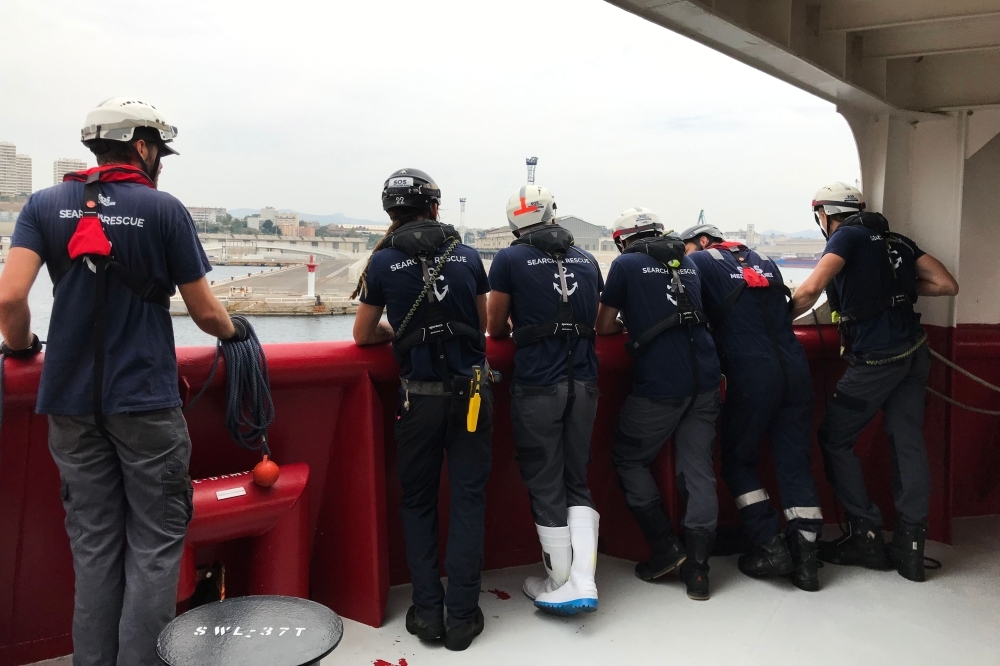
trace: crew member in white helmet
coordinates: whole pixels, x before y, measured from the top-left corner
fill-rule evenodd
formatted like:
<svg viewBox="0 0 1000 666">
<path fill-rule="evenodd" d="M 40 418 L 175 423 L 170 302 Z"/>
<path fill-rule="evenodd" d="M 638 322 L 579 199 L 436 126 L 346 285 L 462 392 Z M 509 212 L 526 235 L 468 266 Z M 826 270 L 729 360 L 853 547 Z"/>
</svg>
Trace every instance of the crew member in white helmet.
<svg viewBox="0 0 1000 666">
<path fill-rule="evenodd" d="M 95 155 L 99 166 L 65 176 L 65 182 L 32 195 L 17 221 L 7 262 L 0 278 L 0 326 L 5 354 L 16 358 L 39 351 L 38 338 L 30 333 L 29 290 L 44 262 L 54 283 L 54 299 L 36 411 L 48 415 L 48 446 L 61 476 L 61 490 L 75 574 L 75 601 L 72 633 L 74 666 L 159 665 L 155 641 L 174 614 L 180 562 L 186 530 L 193 511 L 188 465 L 192 447 L 181 408 L 169 298 L 178 288 L 193 320 L 205 332 L 223 339 L 246 339 L 249 324 L 228 314 L 211 292 L 204 274 L 211 269 L 188 211 L 176 198 L 157 189 L 161 156 L 177 154 L 170 145 L 177 133 L 158 109 L 140 100 L 124 97 L 107 100 L 88 114 L 81 140 Z"/>
<path fill-rule="evenodd" d="M 527 578 L 522 589 L 543 610 L 564 615 L 596 611 L 598 602 L 595 574 L 599 517 L 586 482 L 591 438 L 598 400 L 598 365 L 594 345 L 594 326 L 603 279 L 594 257 L 574 244 L 572 233 L 557 224 L 555 201 L 547 189 L 527 184 L 510 198 L 506 214 L 515 240 L 495 256 L 490 272 L 491 292 L 488 305 L 488 331 L 493 338 L 512 336 L 516 346 L 511 407 L 516 456 L 531 499 L 531 508 L 544 555 L 546 578 Z"/>
<path fill-rule="evenodd" d="M 923 431 L 925 393 L 931 361 L 925 334 L 913 306 L 919 296 L 955 296 L 959 285 L 940 261 L 922 251 L 911 239 L 890 231 L 888 221 L 881 214 L 868 212 L 860 190 L 839 182 L 820 189 L 811 202 L 817 223 L 828 240 L 823 258 L 793 295 L 793 318 L 809 310 L 825 288 L 833 312 L 838 313 L 844 360 L 849 364 L 830 400 L 818 434 L 827 474 L 847 514 L 849 530 L 840 540 L 820 543 L 819 559 L 833 563 L 878 569 L 895 568 L 902 577 L 919 582 L 925 579 L 923 552 L 929 511 L 930 473 Z M 897 517 L 892 543 L 886 548 L 883 544 L 881 512 L 867 494 L 861 462 L 853 450 L 858 436 L 879 411 L 883 412 L 893 466 L 893 488 Z"/>
<path fill-rule="evenodd" d="M 690 599 L 709 599 L 708 560 L 717 525 L 718 505 L 712 457 L 716 422 L 720 409 L 720 364 L 702 307 L 699 275 L 693 262 L 685 256 L 685 243 L 674 233 L 664 234 L 658 215 L 647 208 L 633 208 L 623 212 L 613 225 L 613 235 L 621 254 L 612 264 L 601 300 L 596 326 L 598 335 L 618 334 L 627 328 L 629 341 L 625 346 L 635 359 L 633 390 L 623 406 L 612 444 L 612 456 L 628 506 L 653 550 L 650 560 L 636 565 L 636 576 L 650 582 L 679 567 Z M 664 510 L 659 489 L 650 468 L 667 438 L 674 436 L 678 485 L 687 497 L 684 545 L 680 543 Z"/>
</svg>

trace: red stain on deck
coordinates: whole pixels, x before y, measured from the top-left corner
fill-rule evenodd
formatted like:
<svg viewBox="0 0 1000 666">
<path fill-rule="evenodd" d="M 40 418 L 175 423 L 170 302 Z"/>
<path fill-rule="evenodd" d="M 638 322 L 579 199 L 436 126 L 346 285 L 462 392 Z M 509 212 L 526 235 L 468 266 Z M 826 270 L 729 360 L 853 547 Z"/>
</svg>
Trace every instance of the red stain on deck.
<svg viewBox="0 0 1000 666">
<path fill-rule="evenodd" d="M 494 589 L 487 590 L 487 592 L 495 595 L 500 600 L 509 600 L 511 597 L 511 595 L 505 591 L 498 589 L 494 588 Z"/>
<path fill-rule="evenodd" d="M 373 666 L 408 666 L 407 661 L 401 657 L 396 665 L 392 663 L 381 659 L 378 659 L 373 662 Z"/>
</svg>

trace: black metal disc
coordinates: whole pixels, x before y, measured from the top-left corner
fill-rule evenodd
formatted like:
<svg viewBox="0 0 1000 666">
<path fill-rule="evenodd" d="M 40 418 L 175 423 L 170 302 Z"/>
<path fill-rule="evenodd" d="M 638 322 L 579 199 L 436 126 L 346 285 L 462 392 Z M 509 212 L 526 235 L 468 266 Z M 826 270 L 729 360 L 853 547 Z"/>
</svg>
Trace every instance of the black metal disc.
<svg viewBox="0 0 1000 666">
<path fill-rule="evenodd" d="M 314 663 L 328 654 L 339 644 L 343 634 L 343 623 L 340 617 L 326 606 L 305 599 L 282 596 L 247 596 L 209 603 L 191 610 L 173 620 L 159 635 L 156 652 L 168 666 L 303 666 Z"/>
</svg>

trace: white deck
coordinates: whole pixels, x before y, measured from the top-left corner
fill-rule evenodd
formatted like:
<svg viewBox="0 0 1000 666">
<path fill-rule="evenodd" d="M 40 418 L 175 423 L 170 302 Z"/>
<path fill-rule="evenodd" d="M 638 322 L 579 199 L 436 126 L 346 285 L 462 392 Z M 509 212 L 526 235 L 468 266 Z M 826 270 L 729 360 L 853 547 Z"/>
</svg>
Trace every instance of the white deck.
<svg viewBox="0 0 1000 666">
<path fill-rule="evenodd" d="M 926 553 L 945 564 L 923 584 L 910 583 L 893 572 L 878 572 L 827 565 L 820 572 L 823 589 L 817 593 L 803 593 L 785 581 L 753 581 L 737 571 L 736 556 L 711 559 L 712 599 L 706 602 L 690 601 L 676 577 L 653 585 L 636 579 L 631 562 L 601 556 L 598 566 L 600 609 L 593 614 L 563 619 L 539 613 L 519 589 L 525 575 L 536 575 L 539 567 L 529 566 L 484 573 L 483 590 L 503 589 L 512 596 L 506 602 L 485 591 L 480 597 L 487 628 L 466 652 L 450 653 L 441 646 L 425 646 L 405 631 L 404 616 L 410 602 L 409 585 L 391 589 L 384 627 L 376 629 L 347 620 L 343 642 L 322 665 L 373 666 L 377 659 L 398 666 L 403 658 L 408 666 L 430 666 L 440 664 L 512 665 L 617 664 L 629 665 L 777 665 L 868 664 L 891 665 L 1000 664 L 1000 517 L 955 520 L 954 547 L 929 542 Z M 828 527 L 827 538 L 839 533 L 836 527 Z"/>
<path fill-rule="evenodd" d="M 377 629 L 346 620 L 344 641 L 322 666 L 402 666 L 432 666 L 440 664 L 513 665 L 519 666 L 579 664 L 672 665 L 819 666 L 829 664 L 913 666 L 950 664 L 975 665 L 1000 664 L 1000 517 L 955 520 L 954 547 L 929 542 L 927 552 L 945 565 L 924 584 L 909 583 L 893 572 L 878 572 L 828 565 L 820 572 L 823 589 L 817 593 L 803 593 L 785 581 L 753 581 L 736 570 L 736 556 L 711 559 L 712 600 L 705 602 L 689 601 L 676 577 L 652 585 L 634 578 L 632 562 L 601 556 L 598 567 L 600 611 L 570 619 L 540 614 L 519 590 L 524 576 L 537 574 L 536 565 L 484 573 L 483 590 L 505 590 L 511 598 L 503 601 L 491 592 L 483 592 L 480 603 L 486 616 L 486 629 L 467 652 L 450 653 L 441 646 L 425 646 L 404 630 L 404 615 L 410 603 L 409 585 L 391 589 L 384 627 Z M 69 658 L 46 662 L 47 666 L 69 666 Z M 827 538 L 837 535 L 837 527 L 827 528 Z"/>
</svg>

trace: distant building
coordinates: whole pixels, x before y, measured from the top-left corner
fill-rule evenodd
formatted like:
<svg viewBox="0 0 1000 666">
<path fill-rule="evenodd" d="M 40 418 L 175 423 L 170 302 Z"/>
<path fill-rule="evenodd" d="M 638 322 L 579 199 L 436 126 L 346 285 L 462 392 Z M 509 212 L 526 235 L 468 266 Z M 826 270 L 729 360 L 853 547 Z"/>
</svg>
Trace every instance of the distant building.
<svg viewBox="0 0 1000 666">
<path fill-rule="evenodd" d="M 29 155 L 18 154 L 15 158 L 15 173 L 14 184 L 15 194 L 28 196 L 33 192 L 32 183 L 32 161 Z"/>
<path fill-rule="evenodd" d="M 262 222 L 261 218 L 259 214 L 254 214 L 246 217 L 246 224 L 249 229 L 259 230 Z"/>
<path fill-rule="evenodd" d="M 299 217 L 298 213 L 281 213 L 275 212 L 273 222 L 278 228 L 283 236 L 299 236 Z M 264 218 L 262 210 L 262 223 Z"/>
<path fill-rule="evenodd" d="M 263 223 L 265 221 L 270 221 L 274 224 L 277 224 L 277 218 L 279 214 L 277 210 L 272 207 L 265 207 L 259 212 L 260 223 Z"/>
<path fill-rule="evenodd" d="M 63 177 L 68 173 L 85 170 L 88 168 L 86 162 L 78 159 L 70 158 L 59 158 L 53 164 L 53 185 L 57 185 L 63 181 Z"/>
<path fill-rule="evenodd" d="M 723 231 L 724 237 L 728 240 L 737 240 L 741 241 L 750 248 L 756 247 L 761 242 L 761 238 L 760 234 L 756 233 L 753 224 L 748 224 L 746 230 Z"/>
<path fill-rule="evenodd" d="M 224 208 L 202 207 L 186 207 L 196 225 L 201 224 L 215 224 L 218 218 L 227 214 L 227 210 Z"/>
<path fill-rule="evenodd" d="M 298 235 L 301 237 L 316 237 L 316 227 L 307 226 L 306 224 L 300 224 L 298 228 Z"/>
<path fill-rule="evenodd" d="M 514 238 L 511 232 L 509 225 L 504 225 L 506 226 L 488 229 L 484 238 L 480 238 L 476 241 L 475 246 L 477 250 L 485 250 L 487 254 L 493 255 L 499 250 L 508 247 Z"/>
<path fill-rule="evenodd" d="M 0 196 L 14 196 L 17 194 L 16 189 L 16 148 L 13 143 L 5 142 L 0 142 Z"/>
<path fill-rule="evenodd" d="M 604 252 L 612 252 L 617 251 L 617 247 L 615 243 L 613 238 L 601 238 L 599 247 L 599 251 Z"/>
<path fill-rule="evenodd" d="M 575 245 L 582 249 L 592 252 L 599 251 L 602 234 L 602 230 L 600 226 L 589 223 L 578 217 L 570 215 L 556 218 L 556 223 L 573 233 Z"/>
</svg>

